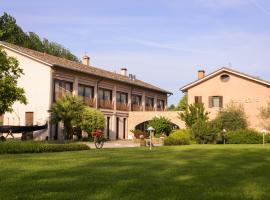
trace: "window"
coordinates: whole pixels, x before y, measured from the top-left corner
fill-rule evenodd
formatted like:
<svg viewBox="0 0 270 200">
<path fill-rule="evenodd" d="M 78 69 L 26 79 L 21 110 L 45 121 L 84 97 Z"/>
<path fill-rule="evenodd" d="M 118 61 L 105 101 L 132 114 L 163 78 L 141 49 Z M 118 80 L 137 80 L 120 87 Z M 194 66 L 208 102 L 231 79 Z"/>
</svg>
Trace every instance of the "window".
<svg viewBox="0 0 270 200">
<path fill-rule="evenodd" d="M 54 85 L 54 101 L 55 101 L 60 98 L 61 98 L 67 94 L 72 92 L 73 88 L 73 86 L 72 82 L 70 82 L 59 80 L 55 80 Z"/>
<path fill-rule="evenodd" d="M 112 99 L 112 91 L 107 89 L 104 89 L 100 88 L 98 94 L 99 92 L 99 99 L 102 100 L 107 101 L 111 101 Z"/>
<path fill-rule="evenodd" d="M 3 125 L 4 123 L 4 115 L 0 115 L 0 125 Z"/>
<path fill-rule="evenodd" d="M 223 97 L 221 96 L 210 96 L 209 99 L 209 108 L 216 107 L 223 107 Z"/>
<path fill-rule="evenodd" d="M 224 74 L 220 76 L 221 81 L 226 82 L 230 79 L 230 76 L 228 74 Z"/>
<path fill-rule="evenodd" d="M 195 103 L 202 103 L 202 96 L 195 96 Z"/>
<path fill-rule="evenodd" d="M 150 107 L 154 107 L 154 98 L 148 97 L 146 97 L 146 100 L 145 105 Z"/>
<path fill-rule="evenodd" d="M 158 99 L 157 102 L 157 108 L 163 110 L 164 110 L 165 106 L 165 101 L 163 100 Z"/>
<path fill-rule="evenodd" d="M 117 103 L 120 103 L 127 104 L 128 100 L 128 94 L 126 93 L 121 92 L 117 92 Z"/>
<path fill-rule="evenodd" d="M 83 85 L 79 84 L 78 89 L 78 96 L 82 97 L 85 104 L 91 107 L 94 107 L 95 106 L 94 97 L 94 87 Z"/>
<path fill-rule="evenodd" d="M 141 105 L 141 101 L 142 97 L 138 95 L 132 95 L 132 105 L 135 105 L 140 106 Z"/>
</svg>

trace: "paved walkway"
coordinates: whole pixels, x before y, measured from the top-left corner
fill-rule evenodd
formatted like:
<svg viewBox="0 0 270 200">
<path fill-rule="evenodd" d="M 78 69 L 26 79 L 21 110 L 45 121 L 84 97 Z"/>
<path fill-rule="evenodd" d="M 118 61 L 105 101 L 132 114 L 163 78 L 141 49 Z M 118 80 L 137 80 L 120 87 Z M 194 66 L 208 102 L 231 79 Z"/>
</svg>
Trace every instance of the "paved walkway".
<svg viewBox="0 0 270 200">
<path fill-rule="evenodd" d="M 131 140 L 115 140 L 113 141 L 106 141 L 104 144 L 103 148 L 126 148 L 135 147 L 139 147 L 140 145 L 139 143 L 135 143 Z M 95 146 L 93 142 L 90 143 L 88 143 L 86 144 L 90 146 L 90 148 L 95 148 Z"/>
</svg>

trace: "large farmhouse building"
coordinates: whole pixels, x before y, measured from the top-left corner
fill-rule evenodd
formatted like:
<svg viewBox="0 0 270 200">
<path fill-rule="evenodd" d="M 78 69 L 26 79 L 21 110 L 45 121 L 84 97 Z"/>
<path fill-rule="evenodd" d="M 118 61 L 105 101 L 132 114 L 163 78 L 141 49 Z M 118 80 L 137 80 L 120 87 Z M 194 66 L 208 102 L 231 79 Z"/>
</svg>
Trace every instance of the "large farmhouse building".
<svg viewBox="0 0 270 200">
<path fill-rule="evenodd" d="M 233 103 L 240 104 L 243 106 L 248 119 L 249 125 L 250 127 L 258 130 L 262 130 L 260 123 L 259 113 L 261 107 L 266 106 L 269 101 L 270 103 L 270 82 L 234 70 L 229 68 L 221 68 L 206 76 L 205 75 L 205 71 L 202 70 L 198 71 L 198 79 L 185 86 L 181 88 L 181 91 L 187 94 L 189 104 L 193 103 L 200 102 L 204 103 L 207 111 L 210 112 L 210 118 L 213 119 L 216 115 L 220 108 L 226 107 L 229 103 Z"/>
<path fill-rule="evenodd" d="M 137 79 L 134 75 L 127 75 L 127 69 L 123 68 L 120 73 L 111 72 L 91 66 L 89 57 L 84 56 L 81 63 L 68 60 L 14 45 L 4 42 L 0 42 L 0 46 L 8 55 L 16 58 L 19 62 L 19 67 L 23 69 L 24 74 L 19 80 L 18 85 L 25 90 L 28 103 L 26 106 L 19 103 L 13 104 L 13 113 L 6 113 L 0 117 L 0 123 L 7 125 L 15 125 L 44 124 L 50 117 L 48 111 L 54 102 L 67 93 L 71 93 L 82 97 L 84 101 L 88 106 L 99 109 L 104 113 L 106 124 L 105 134 L 108 139 L 127 139 L 130 130 L 134 128 L 128 125 L 129 112 L 163 112 L 167 107 L 167 96 L 172 93 L 165 90 Z M 60 126 L 50 124 L 48 130 L 33 133 L 35 138 L 46 139 L 57 139 L 61 130 Z"/>
</svg>

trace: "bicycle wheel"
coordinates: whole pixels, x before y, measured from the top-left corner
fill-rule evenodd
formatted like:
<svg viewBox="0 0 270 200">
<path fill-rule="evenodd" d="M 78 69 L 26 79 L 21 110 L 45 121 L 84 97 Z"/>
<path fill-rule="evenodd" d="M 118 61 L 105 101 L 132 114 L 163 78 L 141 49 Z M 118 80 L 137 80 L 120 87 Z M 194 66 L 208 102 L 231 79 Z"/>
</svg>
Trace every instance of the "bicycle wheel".
<svg viewBox="0 0 270 200">
<path fill-rule="evenodd" d="M 102 148 L 104 144 L 104 141 L 95 141 L 95 147 L 98 149 Z"/>
</svg>

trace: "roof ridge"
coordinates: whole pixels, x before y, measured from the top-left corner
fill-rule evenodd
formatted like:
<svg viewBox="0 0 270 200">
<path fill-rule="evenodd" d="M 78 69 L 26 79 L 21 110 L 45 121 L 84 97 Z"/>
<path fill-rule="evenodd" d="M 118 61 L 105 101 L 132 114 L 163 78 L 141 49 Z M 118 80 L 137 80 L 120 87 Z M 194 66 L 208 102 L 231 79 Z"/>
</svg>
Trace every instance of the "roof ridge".
<svg viewBox="0 0 270 200">
<path fill-rule="evenodd" d="M 152 90 L 170 94 L 172 94 L 171 92 L 160 88 L 151 84 L 138 79 L 134 80 L 130 80 L 129 77 L 125 76 L 121 74 L 100 68 L 89 65 L 85 65 L 79 62 L 69 60 L 65 58 L 59 57 L 27 48 L 23 47 L 3 41 L 0 41 L 0 46 L 2 43 L 2 45 L 32 57 L 36 59 L 58 67 L 68 68 L 68 69 L 90 74 L 101 77 L 105 77 L 105 78 L 127 83 L 133 85 L 146 88 Z"/>
<path fill-rule="evenodd" d="M 200 79 L 198 79 L 186 85 L 179 89 L 183 92 L 186 91 L 186 90 L 194 85 L 199 84 L 201 83 L 199 82 L 203 82 L 205 81 L 209 78 L 217 73 L 224 71 L 228 71 L 232 73 L 238 74 L 239 75 L 256 81 L 259 82 L 263 83 L 270 86 L 270 82 L 265 80 L 248 74 L 235 70 L 231 68 L 226 67 L 222 67 L 214 71 L 209 74 L 207 74 L 204 78 Z"/>
</svg>

